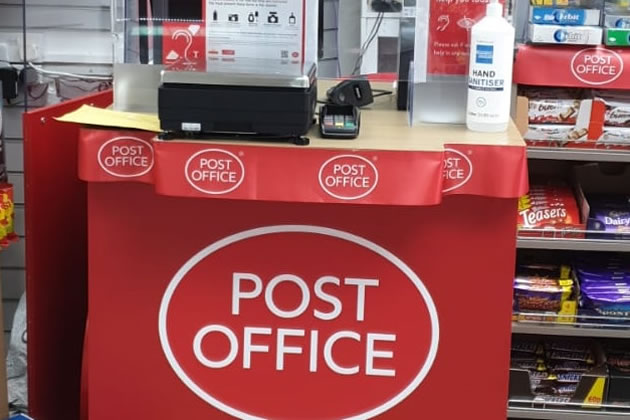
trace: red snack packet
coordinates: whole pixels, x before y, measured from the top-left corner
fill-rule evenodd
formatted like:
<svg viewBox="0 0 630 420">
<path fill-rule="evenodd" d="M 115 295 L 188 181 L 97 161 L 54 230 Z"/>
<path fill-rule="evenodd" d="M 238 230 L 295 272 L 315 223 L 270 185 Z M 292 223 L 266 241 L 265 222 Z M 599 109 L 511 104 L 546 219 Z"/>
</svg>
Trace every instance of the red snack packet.
<svg viewBox="0 0 630 420">
<path fill-rule="evenodd" d="M 531 189 L 531 193 L 523 197 L 519 201 L 519 210 L 518 229 L 539 229 L 548 227 L 552 227 L 560 229 L 581 223 L 580 222 L 580 212 L 575 198 L 570 188 L 566 186 L 533 185 Z"/>
</svg>

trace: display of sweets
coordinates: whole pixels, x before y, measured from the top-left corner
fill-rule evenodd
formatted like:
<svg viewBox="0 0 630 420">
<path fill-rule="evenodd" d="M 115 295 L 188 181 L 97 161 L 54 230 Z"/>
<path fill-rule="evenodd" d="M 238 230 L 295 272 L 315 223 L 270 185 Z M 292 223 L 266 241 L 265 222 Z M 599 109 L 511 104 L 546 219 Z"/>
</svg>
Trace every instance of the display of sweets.
<svg viewBox="0 0 630 420">
<path fill-rule="evenodd" d="M 619 91 L 594 91 L 593 96 L 595 101 L 603 104 L 604 112 L 603 119 L 604 123 L 603 132 L 600 141 L 610 144 L 624 145 L 630 143 L 630 96 L 627 92 Z M 597 119 L 602 119 L 600 115 Z"/>
<path fill-rule="evenodd" d="M 17 236 L 14 229 L 14 211 L 13 190 L 13 186 L 9 184 L 0 184 L 0 249 L 8 247 L 13 242 L 17 240 Z"/>
<path fill-rule="evenodd" d="M 613 344 L 607 343 L 604 348 L 606 357 L 606 364 L 608 365 L 609 369 L 613 369 L 626 374 L 630 374 L 630 349 L 626 346 L 621 346 L 618 344 Z"/>
<path fill-rule="evenodd" d="M 571 277 L 571 270 L 569 266 L 561 265 L 552 265 L 520 263 L 517 267 L 516 277 L 514 283 L 514 310 L 518 312 L 537 311 L 557 313 L 561 311 L 564 302 L 571 298 L 574 293 L 574 283 Z"/>
<path fill-rule="evenodd" d="M 586 141 L 589 131 L 592 104 L 591 91 L 580 89 L 537 87 L 519 87 L 519 95 L 528 98 L 528 130 L 524 136 L 528 142 L 540 145 L 539 142 L 550 142 L 554 145 L 562 145 L 567 142 Z"/>
<path fill-rule="evenodd" d="M 568 403 L 575 393 L 584 374 L 588 372 L 596 366 L 596 361 L 594 349 L 588 342 L 570 341 L 565 339 L 547 340 L 541 340 L 514 338 L 511 349 L 511 364 L 512 368 L 529 370 L 531 390 L 536 399 L 545 401 L 552 398 L 555 403 Z"/>
<path fill-rule="evenodd" d="M 598 256 L 583 259 L 575 264 L 575 272 L 580 286 L 580 305 L 582 313 L 600 316 L 630 319 L 630 261 L 622 256 L 611 256 L 599 257 Z"/>
<path fill-rule="evenodd" d="M 590 213 L 587 225 L 587 238 L 596 239 L 611 239 L 626 240 L 630 239 L 630 196 L 618 195 L 589 195 L 587 198 L 591 207 Z"/>
</svg>

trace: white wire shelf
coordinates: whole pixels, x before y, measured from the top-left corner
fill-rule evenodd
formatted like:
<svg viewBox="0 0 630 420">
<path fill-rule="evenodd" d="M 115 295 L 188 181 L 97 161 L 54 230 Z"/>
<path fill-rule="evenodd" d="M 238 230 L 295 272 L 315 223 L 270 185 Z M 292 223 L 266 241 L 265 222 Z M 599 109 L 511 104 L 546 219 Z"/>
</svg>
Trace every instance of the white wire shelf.
<svg viewBox="0 0 630 420">
<path fill-rule="evenodd" d="M 630 252 L 630 240 L 584 239 L 562 238 L 533 238 L 519 237 L 517 243 L 517 248 L 522 249 L 557 250 L 607 252 Z"/>
<path fill-rule="evenodd" d="M 626 419 L 630 419 L 630 407 L 625 411 L 603 411 L 595 409 L 563 409 L 557 408 L 549 409 L 525 408 L 510 406 L 508 410 L 508 418 L 514 419 L 549 420 L 603 420 Z"/>
<path fill-rule="evenodd" d="M 513 314 L 520 319 L 512 323 L 512 333 L 518 334 L 560 336 L 593 337 L 591 338 L 617 338 L 630 339 L 630 318 L 605 316 L 577 315 L 578 316 L 545 314 L 530 312 L 520 312 Z"/>
<path fill-rule="evenodd" d="M 630 162 L 630 151 L 605 149 L 582 149 L 566 147 L 546 147 L 530 146 L 528 149 L 528 155 L 529 159 L 548 160 L 585 161 L 592 162 Z"/>
<path fill-rule="evenodd" d="M 630 252 L 630 233 L 618 232 L 606 232 L 590 230 L 582 230 L 578 228 L 567 227 L 558 229 L 554 228 L 545 228 L 523 229 L 518 232 L 518 238 L 517 247 L 521 249 L 538 249 L 561 250 L 592 251 L 613 252 Z"/>
</svg>

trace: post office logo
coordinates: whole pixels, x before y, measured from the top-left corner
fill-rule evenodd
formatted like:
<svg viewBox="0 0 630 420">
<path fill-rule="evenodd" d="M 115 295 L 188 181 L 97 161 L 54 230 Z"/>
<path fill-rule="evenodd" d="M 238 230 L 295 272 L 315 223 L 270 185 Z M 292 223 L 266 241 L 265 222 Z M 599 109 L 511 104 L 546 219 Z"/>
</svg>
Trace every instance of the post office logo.
<svg viewBox="0 0 630 420">
<path fill-rule="evenodd" d="M 356 155 L 340 155 L 327 160 L 321 167 L 319 173 L 319 182 L 322 189 L 329 195 L 335 198 L 348 201 L 357 200 L 367 197 L 374 191 L 378 184 L 379 180 L 379 173 L 376 167 L 371 161 L 364 157 Z"/>
<path fill-rule="evenodd" d="M 241 419 L 369 419 L 392 409 L 419 388 L 430 371 L 438 351 L 439 324 L 437 311 L 428 289 L 415 272 L 394 254 L 375 243 L 350 233 L 319 226 L 302 225 L 265 226 L 238 233 L 212 243 L 185 262 L 167 286 L 159 312 L 159 334 L 163 351 L 176 376 L 198 397 L 214 408 Z M 362 398 L 349 398 L 349 392 Z"/>
<path fill-rule="evenodd" d="M 221 195 L 230 193 L 238 189 L 245 179 L 245 167 L 241 159 L 231 152 L 220 149 L 207 149 L 198 152 L 191 156 L 188 160 L 185 167 L 185 176 L 190 185 L 197 190 L 205 194 L 214 195 Z"/>
<path fill-rule="evenodd" d="M 97 156 L 100 167 L 107 173 L 112 176 L 120 178 L 134 178 L 143 176 L 150 172 L 154 165 L 154 153 L 152 145 L 147 141 L 134 137 L 125 136 L 114 138 L 104 143 L 100 148 Z"/>
<path fill-rule="evenodd" d="M 574 76 L 580 81 L 588 85 L 599 86 L 609 84 L 615 81 L 621 76 L 624 70 L 624 63 L 622 57 L 614 51 L 602 48 L 588 48 L 580 51 L 575 54 L 571 62 L 571 70 Z"/>
<path fill-rule="evenodd" d="M 468 156 L 458 150 L 450 149 L 445 149 L 445 153 L 443 175 L 443 192 L 449 192 L 454 191 L 462 187 L 468 183 L 472 177 L 473 173 L 473 165 Z"/>
</svg>

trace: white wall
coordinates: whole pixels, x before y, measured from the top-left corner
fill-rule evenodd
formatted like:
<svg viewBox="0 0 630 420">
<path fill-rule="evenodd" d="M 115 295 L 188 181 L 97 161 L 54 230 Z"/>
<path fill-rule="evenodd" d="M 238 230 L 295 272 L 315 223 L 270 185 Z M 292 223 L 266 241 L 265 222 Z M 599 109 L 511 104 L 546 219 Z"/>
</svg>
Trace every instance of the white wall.
<svg viewBox="0 0 630 420">
<path fill-rule="evenodd" d="M 29 52 L 29 58 L 37 64 L 49 70 L 102 74 L 111 73 L 112 51 L 110 24 L 109 0 L 26 0 L 27 8 L 26 12 Z M 23 104 L 5 105 L 4 113 L 7 160 L 10 181 L 14 184 L 16 208 L 16 230 L 21 238 L 20 242 L 11 246 L 8 250 L 0 252 L 0 275 L 3 281 L 5 333 L 10 331 L 15 310 L 19 299 L 25 288 L 24 251 L 24 187 L 23 164 L 22 120 Z M 0 0 L 0 60 L 10 60 L 18 65 L 22 59 L 22 0 Z"/>
</svg>

